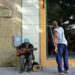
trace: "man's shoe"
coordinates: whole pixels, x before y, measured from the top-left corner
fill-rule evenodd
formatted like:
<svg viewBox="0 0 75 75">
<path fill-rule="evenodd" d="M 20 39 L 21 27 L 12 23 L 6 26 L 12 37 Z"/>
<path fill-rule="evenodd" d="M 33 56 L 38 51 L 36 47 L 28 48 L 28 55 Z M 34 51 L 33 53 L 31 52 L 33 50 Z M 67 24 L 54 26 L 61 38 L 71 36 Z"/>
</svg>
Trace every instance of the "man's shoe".
<svg viewBox="0 0 75 75">
<path fill-rule="evenodd" d="M 65 73 L 69 73 L 69 70 L 66 70 Z"/>
<path fill-rule="evenodd" d="M 60 73 L 58 74 L 60 75 L 64 75 L 64 73 L 62 72 Z"/>
<path fill-rule="evenodd" d="M 30 73 L 32 70 L 31 69 L 27 69 L 26 72 Z"/>
<path fill-rule="evenodd" d="M 19 73 L 22 73 L 24 70 L 25 69 L 20 69 Z"/>
</svg>

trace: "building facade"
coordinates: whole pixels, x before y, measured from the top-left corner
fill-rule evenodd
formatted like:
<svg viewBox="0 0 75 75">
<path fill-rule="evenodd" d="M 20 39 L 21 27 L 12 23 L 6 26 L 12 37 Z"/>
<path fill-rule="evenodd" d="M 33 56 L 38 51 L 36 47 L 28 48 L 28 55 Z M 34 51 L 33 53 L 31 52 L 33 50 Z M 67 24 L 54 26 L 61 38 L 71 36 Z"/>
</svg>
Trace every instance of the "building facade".
<svg viewBox="0 0 75 75">
<path fill-rule="evenodd" d="M 0 56 L 1 60 L 0 62 L 0 66 L 18 66 L 19 64 L 19 59 L 20 58 L 16 57 L 16 48 L 13 44 L 14 40 L 13 42 L 13 36 L 16 35 L 21 35 L 22 37 L 22 42 L 24 42 L 24 38 L 29 38 L 31 43 L 36 47 L 38 48 L 38 50 L 34 52 L 35 57 L 35 61 L 36 61 L 42 65 L 40 66 L 50 66 L 54 67 L 52 66 L 57 66 L 55 58 L 48 58 L 47 55 L 47 47 L 46 40 L 47 42 L 46 33 L 46 26 L 47 22 L 46 24 L 47 17 L 45 16 L 47 16 L 46 11 L 47 10 L 46 7 L 46 0 L 5 0 L 1 0 L 0 3 Z M 69 65 L 71 66 L 75 66 L 75 59 L 73 58 L 69 59 Z"/>
</svg>

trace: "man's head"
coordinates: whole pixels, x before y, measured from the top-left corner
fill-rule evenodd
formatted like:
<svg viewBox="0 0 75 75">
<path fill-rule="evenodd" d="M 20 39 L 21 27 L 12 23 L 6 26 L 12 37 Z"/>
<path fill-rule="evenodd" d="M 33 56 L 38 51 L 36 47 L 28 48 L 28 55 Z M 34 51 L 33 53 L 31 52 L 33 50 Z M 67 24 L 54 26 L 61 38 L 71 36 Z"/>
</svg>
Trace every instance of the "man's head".
<svg viewBox="0 0 75 75">
<path fill-rule="evenodd" d="M 52 25 L 53 23 L 53 28 L 57 28 L 58 26 L 58 22 L 57 21 L 53 21 Z"/>
<path fill-rule="evenodd" d="M 29 40 L 30 39 L 26 38 L 24 40 L 26 46 L 29 46 Z"/>
</svg>

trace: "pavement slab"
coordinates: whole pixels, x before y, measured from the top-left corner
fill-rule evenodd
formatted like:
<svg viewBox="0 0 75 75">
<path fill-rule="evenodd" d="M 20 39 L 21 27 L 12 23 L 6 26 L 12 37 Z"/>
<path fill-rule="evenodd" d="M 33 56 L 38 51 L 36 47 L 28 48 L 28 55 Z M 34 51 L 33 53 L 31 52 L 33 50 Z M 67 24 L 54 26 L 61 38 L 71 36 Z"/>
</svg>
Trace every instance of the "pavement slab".
<svg viewBox="0 0 75 75">
<path fill-rule="evenodd" d="M 17 67 L 0 67 L 0 75 L 59 75 L 57 71 L 57 68 L 55 67 L 44 67 L 43 66 L 42 71 L 38 72 L 34 72 L 26 73 L 28 72 L 19 73 L 19 68 Z M 67 74 L 63 74 L 66 75 L 75 75 L 75 67 L 70 67 L 70 72 Z"/>
</svg>

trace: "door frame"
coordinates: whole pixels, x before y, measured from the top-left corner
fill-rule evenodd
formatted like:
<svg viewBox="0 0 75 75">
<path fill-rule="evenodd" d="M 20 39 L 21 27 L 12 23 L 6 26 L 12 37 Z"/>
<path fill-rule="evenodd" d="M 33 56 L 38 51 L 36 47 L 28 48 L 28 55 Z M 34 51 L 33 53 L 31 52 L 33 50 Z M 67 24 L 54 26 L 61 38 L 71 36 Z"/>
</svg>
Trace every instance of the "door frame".
<svg viewBox="0 0 75 75">
<path fill-rule="evenodd" d="M 43 0 L 40 0 L 40 31 L 41 29 L 40 36 L 40 51 L 41 49 L 40 53 L 41 55 L 40 56 L 41 66 L 46 67 L 44 66 L 49 67 L 49 66 L 53 67 L 57 66 L 56 60 L 52 58 L 47 58 L 47 51 L 46 40 L 47 42 L 46 35 L 47 35 L 46 32 L 46 22 L 47 18 L 45 17 L 47 17 L 46 10 L 46 2 L 48 1 L 44 0 L 44 9 L 43 6 Z M 72 59 L 69 59 L 69 65 L 73 67 L 75 67 L 75 62 L 74 64 L 75 60 L 74 58 L 70 58 Z"/>
</svg>

